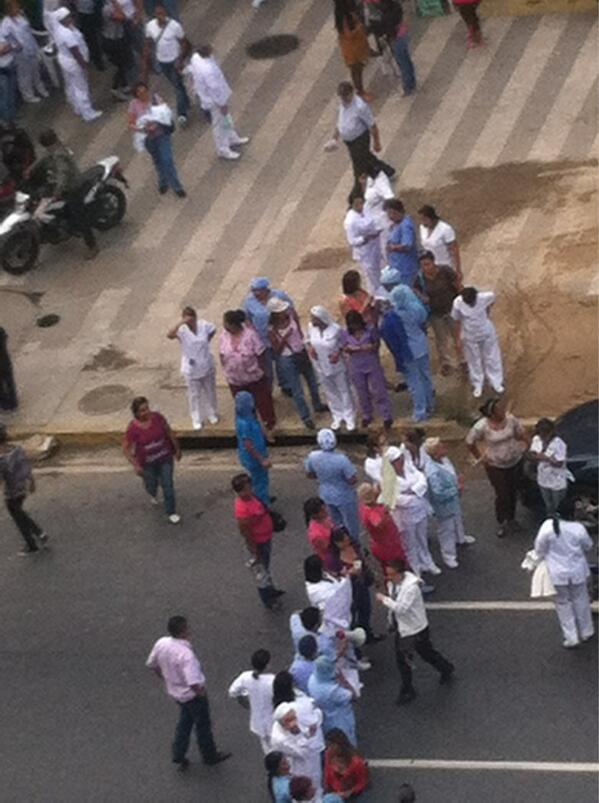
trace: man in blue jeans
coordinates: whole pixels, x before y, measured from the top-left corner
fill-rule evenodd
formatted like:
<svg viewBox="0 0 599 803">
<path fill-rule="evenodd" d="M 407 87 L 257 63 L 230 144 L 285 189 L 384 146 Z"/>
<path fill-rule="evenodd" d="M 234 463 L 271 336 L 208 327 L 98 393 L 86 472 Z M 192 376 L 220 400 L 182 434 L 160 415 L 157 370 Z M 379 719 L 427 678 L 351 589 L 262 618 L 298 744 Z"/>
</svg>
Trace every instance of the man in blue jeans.
<svg viewBox="0 0 599 803">
<path fill-rule="evenodd" d="M 167 627 L 169 635 L 158 639 L 151 651 L 146 663 L 165 683 L 166 691 L 179 705 L 180 713 L 173 744 L 172 760 L 182 771 L 188 768 L 190 762 L 186 756 L 189 746 L 191 732 L 195 724 L 197 742 L 204 764 L 212 766 L 227 760 L 232 754 L 217 751 L 212 734 L 208 700 L 205 687 L 205 678 L 199 661 L 189 641 L 190 631 L 186 618 L 182 616 L 174 616 L 169 619 Z"/>
<path fill-rule="evenodd" d="M 170 18 L 162 5 L 157 5 L 155 9 L 155 17 L 148 22 L 145 29 L 144 68 L 144 77 L 146 84 L 152 59 L 155 59 L 157 69 L 175 87 L 178 122 L 183 126 L 187 124 L 190 103 L 182 77 L 182 68 L 186 57 L 190 51 L 190 44 L 181 25 L 177 20 Z"/>
</svg>

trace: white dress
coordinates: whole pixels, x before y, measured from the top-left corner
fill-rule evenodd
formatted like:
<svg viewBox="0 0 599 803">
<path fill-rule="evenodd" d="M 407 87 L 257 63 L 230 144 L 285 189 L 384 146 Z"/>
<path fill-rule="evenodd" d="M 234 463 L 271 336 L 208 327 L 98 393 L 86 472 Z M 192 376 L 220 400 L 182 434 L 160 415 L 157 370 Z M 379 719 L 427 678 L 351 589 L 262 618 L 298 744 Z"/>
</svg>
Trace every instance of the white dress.
<svg viewBox="0 0 599 803">
<path fill-rule="evenodd" d="M 479 397 L 482 393 L 485 376 L 495 392 L 503 393 L 503 369 L 500 349 L 495 328 L 488 314 L 488 309 L 495 301 L 495 294 L 491 292 L 478 292 L 475 304 L 471 306 L 465 303 L 461 296 L 455 297 L 451 313 L 452 318 L 461 324 L 461 334 L 464 353 L 467 362 L 470 381 L 475 396 Z"/>
<path fill-rule="evenodd" d="M 353 397 L 345 359 L 340 353 L 341 327 L 334 323 L 329 324 L 324 330 L 310 323 L 307 332 L 307 344 L 312 348 L 316 355 L 316 359 L 311 360 L 317 373 L 320 385 L 324 392 L 332 415 L 332 428 L 337 430 L 343 421 L 349 430 L 353 430 L 355 426 L 356 409 Z M 339 355 L 339 359 L 332 363 L 330 358 Z"/>
<path fill-rule="evenodd" d="M 231 698 L 243 697 L 248 699 L 250 710 L 250 731 L 258 736 L 265 754 L 270 751 L 270 739 L 272 728 L 273 705 L 272 703 L 274 674 L 270 673 L 259 674 L 256 678 L 253 671 L 249 670 L 241 673 L 233 682 L 229 688 L 228 693 Z"/>
</svg>

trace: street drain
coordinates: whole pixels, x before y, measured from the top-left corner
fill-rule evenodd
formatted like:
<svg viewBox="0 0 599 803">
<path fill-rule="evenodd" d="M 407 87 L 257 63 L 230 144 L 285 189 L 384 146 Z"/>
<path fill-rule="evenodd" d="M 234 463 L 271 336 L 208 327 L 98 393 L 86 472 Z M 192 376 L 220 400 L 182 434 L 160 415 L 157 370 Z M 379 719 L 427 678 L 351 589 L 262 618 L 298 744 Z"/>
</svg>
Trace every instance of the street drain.
<svg viewBox="0 0 599 803">
<path fill-rule="evenodd" d="M 53 326 L 60 322 L 60 316 L 56 314 L 46 314 L 36 319 L 36 326 L 43 328 L 48 328 Z"/>
<path fill-rule="evenodd" d="M 249 57 L 255 59 L 269 59 L 284 56 L 297 49 L 299 45 L 299 40 L 296 35 L 281 34 L 279 35 L 274 35 L 263 38 L 249 45 L 246 50 Z"/>
</svg>

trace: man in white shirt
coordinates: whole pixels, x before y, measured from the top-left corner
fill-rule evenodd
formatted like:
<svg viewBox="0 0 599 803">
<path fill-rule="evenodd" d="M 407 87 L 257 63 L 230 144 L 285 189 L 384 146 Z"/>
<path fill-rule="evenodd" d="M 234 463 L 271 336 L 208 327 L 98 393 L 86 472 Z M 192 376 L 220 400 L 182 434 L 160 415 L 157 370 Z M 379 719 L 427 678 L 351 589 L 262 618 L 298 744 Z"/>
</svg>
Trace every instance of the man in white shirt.
<svg viewBox="0 0 599 803">
<path fill-rule="evenodd" d="M 412 673 L 413 653 L 415 652 L 427 663 L 431 665 L 439 671 L 441 685 L 449 682 L 455 670 L 454 666 L 434 648 L 430 639 L 430 633 L 419 579 L 406 568 L 406 564 L 401 561 L 394 561 L 387 565 L 387 594 L 377 593 L 375 598 L 389 610 L 392 625 L 396 630 L 395 639 L 396 659 L 401 678 L 401 690 L 396 702 L 401 705 L 410 701 L 416 697 L 416 691 L 412 682 Z"/>
<path fill-rule="evenodd" d="M 173 746 L 172 760 L 182 770 L 186 770 L 190 763 L 186 756 L 188 749 L 192 729 L 195 724 L 198 747 L 205 764 L 214 765 L 227 760 L 232 754 L 219 752 L 216 747 L 212 734 L 208 701 L 205 685 L 205 678 L 199 661 L 194 652 L 189 640 L 190 630 L 186 619 L 182 616 L 174 616 L 169 619 L 167 629 L 170 635 L 157 640 L 151 651 L 146 663 L 165 684 L 167 694 L 175 700 L 180 708 L 179 720 L 176 728 Z"/>
<path fill-rule="evenodd" d="M 356 194 L 352 199 L 351 207 L 347 212 L 344 222 L 344 227 L 348 243 L 352 249 L 352 257 L 362 265 L 366 278 L 369 292 L 373 295 L 379 290 L 382 259 L 380 244 L 380 230 L 372 216 L 365 208 L 364 197 Z"/>
<path fill-rule="evenodd" d="M 166 336 L 170 339 L 178 339 L 181 346 L 181 373 L 186 382 L 188 390 L 188 402 L 194 430 L 200 430 L 206 418 L 211 425 L 218 422 L 215 368 L 214 358 L 210 352 L 210 343 L 216 332 L 215 325 L 204 320 L 198 320 L 196 310 L 188 306 L 183 309 L 182 320 L 169 330 Z"/>
<path fill-rule="evenodd" d="M 147 23 L 145 31 L 146 38 L 144 52 L 144 79 L 147 84 L 152 58 L 155 58 L 159 71 L 175 87 L 178 122 L 183 126 L 187 124 L 190 103 L 182 76 L 183 63 L 190 50 L 190 46 L 181 24 L 177 21 L 168 17 L 167 13 L 163 6 L 157 5 L 155 9 L 155 17 Z"/>
<path fill-rule="evenodd" d="M 479 398 L 482 394 L 485 376 L 494 391 L 500 394 L 504 392 L 502 358 L 495 328 L 489 316 L 490 310 L 496 299 L 494 292 L 479 292 L 475 287 L 466 287 L 453 301 L 451 316 L 457 323 L 458 327 L 457 337 L 462 347 L 467 366 L 474 397 Z"/>
<path fill-rule="evenodd" d="M 333 137 L 333 141 L 343 140 L 349 151 L 357 186 L 359 177 L 365 172 L 372 172 L 377 173 L 381 170 L 390 178 L 394 176 L 396 172 L 394 168 L 381 160 L 370 150 L 370 140 L 372 135 L 373 149 L 376 154 L 382 150 L 378 128 L 369 105 L 356 94 L 351 83 L 344 81 L 339 84 L 337 93 L 340 99 L 337 124 Z"/>
<path fill-rule="evenodd" d="M 235 160 L 240 158 L 240 153 L 232 148 L 248 143 L 250 138 L 239 136 L 235 129 L 228 105 L 232 94 L 231 89 L 225 77 L 221 68 L 214 58 L 212 48 L 209 44 L 201 47 L 191 58 L 187 69 L 190 73 L 194 88 L 203 110 L 210 114 L 213 137 L 217 154 L 220 158 Z"/>
</svg>

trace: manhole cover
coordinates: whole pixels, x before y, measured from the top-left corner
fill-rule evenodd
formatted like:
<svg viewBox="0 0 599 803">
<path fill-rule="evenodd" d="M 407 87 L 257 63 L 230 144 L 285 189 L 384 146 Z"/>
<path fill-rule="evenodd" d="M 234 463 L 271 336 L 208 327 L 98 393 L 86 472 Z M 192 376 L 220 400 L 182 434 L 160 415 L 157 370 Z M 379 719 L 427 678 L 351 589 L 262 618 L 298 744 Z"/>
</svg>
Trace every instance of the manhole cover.
<svg viewBox="0 0 599 803">
<path fill-rule="evenodd" d="M 56 314 L 47 314 L 40 317 L 36 319 L 36 324 L 38 327 L 45 328 L 51 327 L 57 324 L 60 320 L 60 316 Z"/>
<path fill-rule="evenodd" d="M 78 406 L 81 411 L 89 415 L 101 415 L 120 411 L 126 409 L 130 403 L 133 397 L 133 392 L 128 386 L 116 385 L 104 385 L 86 393 L 80 400 Z"/>
<path fill-rule="evenodd" d="M 251 44 L 247 48 L 247 54 L 254 59 L 267 59 L 281 57 L 297 49 L 299 45 L 299 41 L 298 36 L 282 34 L 265 37 Z"/>
</svg>

